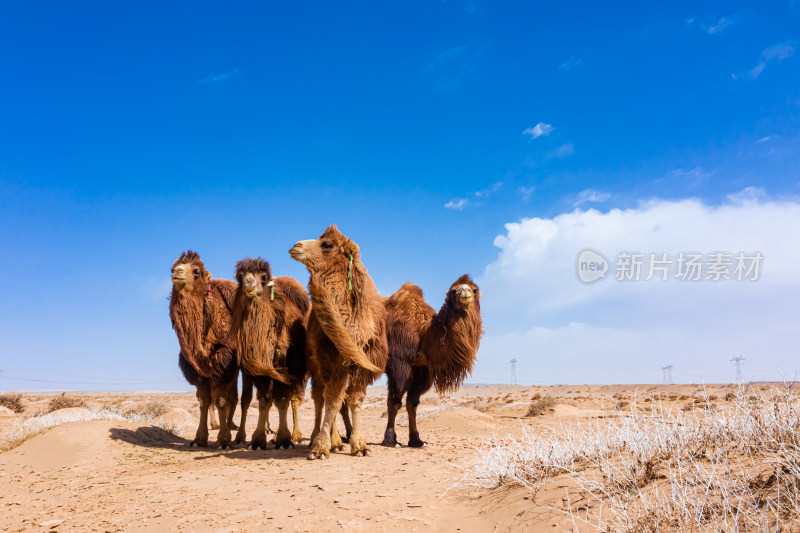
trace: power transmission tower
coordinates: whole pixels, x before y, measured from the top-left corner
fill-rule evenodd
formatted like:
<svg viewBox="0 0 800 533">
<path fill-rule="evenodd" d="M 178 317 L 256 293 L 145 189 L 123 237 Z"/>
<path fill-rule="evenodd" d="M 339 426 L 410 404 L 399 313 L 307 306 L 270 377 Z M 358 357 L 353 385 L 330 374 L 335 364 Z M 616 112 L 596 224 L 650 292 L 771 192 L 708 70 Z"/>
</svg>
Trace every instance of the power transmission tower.
<svg viewBox="0 0 800 533">
<path fill-rule="evenodd" d="M 661 368 L 663 375 L 663 383 L 669 385 L 673 384 L 672 371 L 674 367 L 673 365 L 668 365 Z"/>
<path fill-rule="evenodd" d="M 518 359 L 514 358 L 510 361 L 511 365 L 511 382 L 512 386 L 517 384 L 516 371 L 516 366 L 517 360 Z"/>
<path fill-rule="evenodd" d="M 742 381 L 742 364 L 746 359 L 740 355 L 730 360 L 736 367 L 736 383 L 741 385 Z"/>
</svg>

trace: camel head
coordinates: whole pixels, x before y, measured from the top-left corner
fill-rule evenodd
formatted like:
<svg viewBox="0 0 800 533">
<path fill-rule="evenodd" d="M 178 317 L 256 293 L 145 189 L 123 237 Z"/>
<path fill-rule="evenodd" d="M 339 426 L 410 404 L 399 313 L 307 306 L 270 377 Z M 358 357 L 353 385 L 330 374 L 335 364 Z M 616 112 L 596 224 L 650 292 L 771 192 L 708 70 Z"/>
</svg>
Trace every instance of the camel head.
<svg viewBox="0 0 800 533">
<path fill-rule="evenodd" d="M 174 289 L 179 292 L 183 291 L 188 292 L 192 292 L 201 289 L 205 289 L 208 280 L 210 279 L 211 275 L 205 268 L 204 264 L 198 253 L 191 250 L 188 250 L 180 255 L 180 256 L 173 264 L 171 274 Z"/>
<path fill-rule="evenodd" d="M 251 299 L 255 298 L 259 298 L 266 294 L 269 298 L 272 286 L 273 278 L 271 271 L 270 264 L 261 258 L 245 258 L 237 263 L 235 277 L 247 297 Z"/>
<path fill-rule="evenodd" d="M 450 306 L 458 310 L 468 310 L 473 304 L 479 306 L 479 301 L 481 293 L 478 287 L 472 280 L 469 275 L 465 274 L 453 283 L 447 293 L 445 302 Z"/>
<path fill-rule="evenodd" d="M 292 258 L 304 264 L 310 272 L 319 272 L 328 270 L 335 265 L 348 262 L 352 259 L 357 257 L 359 250 L 358 245 L 342 234 L 335 225 L 331 225 L 315 240 L 306 240 L 298 241 L 289 251 Z"/>
</svg>

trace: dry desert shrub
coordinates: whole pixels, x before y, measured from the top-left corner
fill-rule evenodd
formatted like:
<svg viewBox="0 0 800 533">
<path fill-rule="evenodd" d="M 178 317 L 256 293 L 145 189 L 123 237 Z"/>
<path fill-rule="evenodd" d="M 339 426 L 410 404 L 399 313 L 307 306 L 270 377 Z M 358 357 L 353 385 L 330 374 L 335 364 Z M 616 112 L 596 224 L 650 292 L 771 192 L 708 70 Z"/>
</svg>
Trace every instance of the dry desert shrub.
<svg viewBox="0 0 800 533">
<path fill-rule="evenodd" d="M 456 484 L 490 488 L 506 484 L 519 484 L 536 490 L 555 477 L 564 474 L 578 484 L 569 494 L 570 501 L 585 502 L 578 507 L 568 503 L 566 509 L 552 509 L 599 530 L 629 532 L 689 531 L 800 531 L 800 393 L 789 387 L 780 388 L 770 395 L 751 400 L 743 386 L 730 406 L 723 410 L 694 409 L 690 412 L 666 411 L 646 415 L 637 411 L 609 422 L 597 420 L 560 430 L 531 430 L 523 425 L 521 438 L 508 437 L 478 451 L 478 457 L 464 466 L 465 476 Z"/>
<path fill-rule="evenodd" d="M 50 413 L 57 410 L 76 407 L 86 407 L 85 401 L 81 398 L 70 396 L 66 396 L 66 393 L 63 393 L 59 396 L 53 397 L 48 404 L 46 412 Z"/>
<path fill-rule="evenodd" d="M 126 410 L 126 415 L 139 415 L 148 418 L 157 418 L 165 414 L 169 409 L 167 403 L 161 399 L 152 399 L 147 401 L 142 405 Z"/>
<path fill-rule="evenodd" d="M 16 393 L 8 393 L 6 394 L 0 394 L 0 405 L 7 408 L 16 413 L 20 413 L 24 410 L 24 406 L 22 402 L 23 395 Z"/>
<path fill-rule="evenodd" d="M 538 416 L 542 415 L 551 410 L 556 406 L 556 402 L 551 396 L 545 396 L 541 398 L 530 403 L 528 410 L 525 416 L 530 417 Z"/>
</svg>

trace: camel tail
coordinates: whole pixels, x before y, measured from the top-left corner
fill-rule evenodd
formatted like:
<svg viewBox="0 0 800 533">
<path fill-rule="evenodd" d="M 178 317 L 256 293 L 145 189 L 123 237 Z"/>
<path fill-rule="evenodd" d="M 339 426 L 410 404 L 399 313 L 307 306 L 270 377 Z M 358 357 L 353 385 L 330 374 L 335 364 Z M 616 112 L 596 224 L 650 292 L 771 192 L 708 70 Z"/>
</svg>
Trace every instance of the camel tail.
<svg viewBox="0 0 800 533">
<path fill-rule="evenodd" d="M 244 357 L 240 356 L 239 365 L 252 375 L 259 376 L 265 376 L 291 386 L 294 382 L 292 377 L 282 373 L 276 369 L 270 364 L 261 362 L 254 358 Z"/>
</svg>

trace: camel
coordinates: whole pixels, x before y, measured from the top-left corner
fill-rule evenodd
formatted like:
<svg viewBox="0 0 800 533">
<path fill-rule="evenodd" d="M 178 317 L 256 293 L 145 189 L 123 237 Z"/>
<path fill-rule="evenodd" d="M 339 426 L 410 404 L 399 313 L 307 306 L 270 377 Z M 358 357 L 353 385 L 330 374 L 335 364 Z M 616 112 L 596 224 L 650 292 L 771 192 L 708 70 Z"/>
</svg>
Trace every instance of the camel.
<svg viewBox="0 0 800 533">
<path fill-rule="evenodd" d="M 307 337 L 312 378 L 312 395 L 315 405 L 315 429 L 308 456 L 309 460 L 329 458 L 331 448 L 341 446 L 335 426 L 336 416 L 345 397 L 352 416 L 352 432 L 349 439 L 351 456 L 370 456 L 363 431 L 361 413 L 367 386 L 383 373 L 388 355 L 388 347 L 386 337 L 384 299 L 378 294 L 374 284 L 362 262 L 358 245 L 332 225 L 323 232 L 318 239 L 298 241 L 290 251 L 292 257 L 305 265 L 310 274 L 309 289 L 312 305 L 307 328 Z"/>
<path fill-rule="evenodd" d="M 236 277 L 238 285 L 234 301 L 231 333 L 235 343 L 239 364 L 243 373 L 255 384 L 259 406 L 259 416 L 257 426 L 251 440 L 251 449 L 267 449 L 266 425 L 269 408 L 274 401 L 279 413 L 279 424 L 274 440 L 277 449 L 293 447 L 302 437 L 299 430 L 298 411 L 305 390 L 306 360 L 305 349 L 306 339 L 305 322 L 309 305 L 307 293 L 296 280 L 286 277 L 273 278 L 269 263 L 261 258 L 245 258 L 236 264 Z M 290 402 L 293 410 L 294 432 L 289 433 L 287 417 Z M 243 438 L 245 423 L 245 414 L 243 409 L 240 433 Z"/>
<path fill-rule="evenodd" d="M 190 441 L 191 446 L 208 446 L 208 411 L 212 404 L 219 409 L 219 430 L 216 442 L 219 448 L 230 448 L 230 428 L 238 394 L 237 389 L 238 369 L 234 347 L 230 338 L 231 310 L 236 287 L 235 282 L 219 279 L 213 279 L 196 252 L 190 250 L 183 253 L 172 265 L 172 277 L 173 287 L 170 300 L 170 317 L 180 345 L 179 365 L 186 380 L 197 389 L 197 396 L 200 403 L 200 421 L 194 440 Z"/>
<path fill-rule="evenodd" d="M 421 447 L 427 444 L 420 439 L 416 421 L 416 413 L 421 395 L 434 386 L 440 394 L 458 389 L 474 366 L 483 330 L 480 308 L 481 292 L 468 275 L 463 275 L 452 284 L 446 295 L 445 301 L 438 313 L 424 301 L 422 289 L 408 282 L 387 299 L 387 334 L 389 345 L 389 357 L 386 369 L 388 385 L 388 417 L 387 426 L 382 444 L 386 446 L 398 446 L 395 430 L 395 418 L 405 394 L 409 428 L 409 447 Z"/>
</svg>

